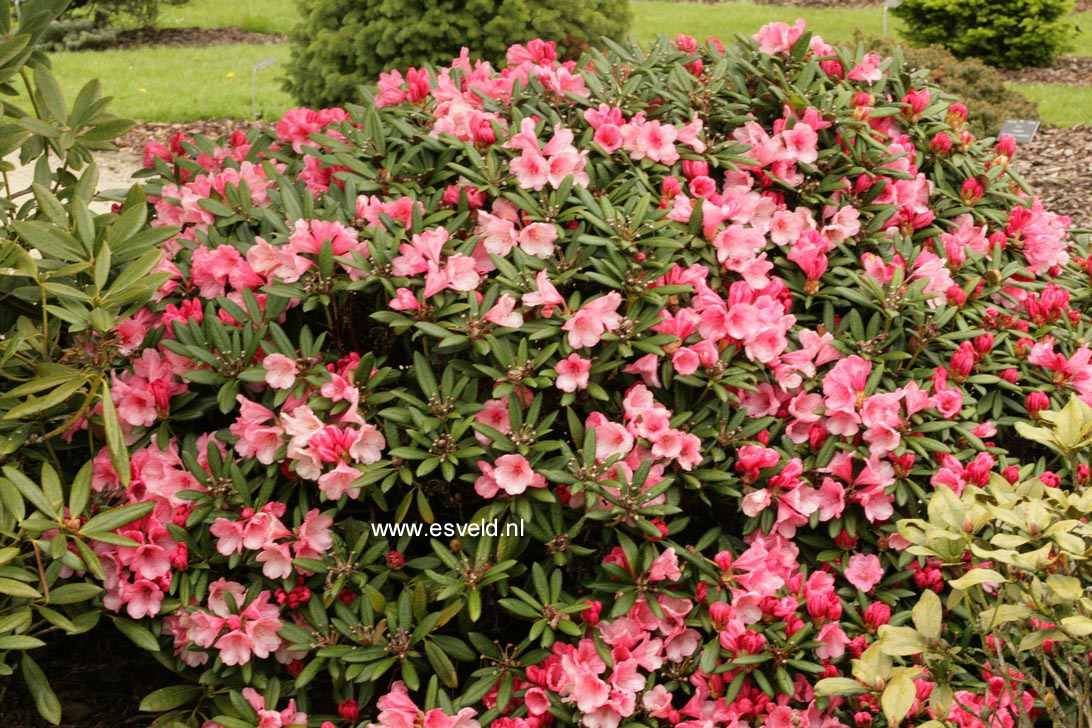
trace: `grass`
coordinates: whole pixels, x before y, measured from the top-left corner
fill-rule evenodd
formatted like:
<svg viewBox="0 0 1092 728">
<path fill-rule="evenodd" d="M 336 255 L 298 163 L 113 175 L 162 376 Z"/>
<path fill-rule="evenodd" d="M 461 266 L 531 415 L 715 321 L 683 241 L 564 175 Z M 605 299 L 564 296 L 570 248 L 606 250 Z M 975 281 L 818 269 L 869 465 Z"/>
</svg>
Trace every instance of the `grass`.
<svg viewBox="0 0 1092 728">
<path fill-rule="evenodd" d="M 142 49 L 53 54 L 52 59 L 55 72 L 69 103 L 89 79 L 100 78 L 105 94 L 116 97 L 109 110 L 118 115 L 148 121 L 187 121 L 231 116 L 243 119 L 251 118 L 252 67 L 268 57 L 276 57 L 280 62 L 258 73 L 257 99 L 264 118 L 276 118 L 291 105 L 291 99 L 281 90 L 278 78 L 283 75 L 283 64 L 289 53 L 288 45 L 233 44 L 196 48 L 159 47 Z"/>
<path fill-rule="evenodd" d="M 1057 126 L 1070 126 L 1082 123 L 1087 124 L 1092 122 L 1092 87 L 1079 87 L 1056 84 L 1011 84 L 1012 87 L 1020 91 L 1030 99 L 1038 102 L 1040 115 L 1044 121 Z"/>
<path fill-rule="evenodd" d="M 298 10 L 296 0 L 244 0 L 233 2 L 221 0 L 191 0 L 188 4 L 180 6 L 163 5 L 159 15 L 159 27 L 194 27 L 211 28 L 231 26 L 238 26 L 250 32 L 265 33 L 287 33 L 298 20 Z"/>
<path fill-rule="evenodd" d="M 1078 32 L 1073 40 L 1073 48 L 1070 52 L 1075 55 L 1082 56 L 1092 56 L 1092 12 L 1085 12 L 1072 15 L 1072 19 L 1078 29 Z"/>
<path fill-rule="evenodd" d="M 55 68 L 65 90 L 72 97 L 87 80 L 100 77 L 107 94 L 115 96 L 114 113 L 148 121 L 182 121 L 229 116 L 245 119 L 251 117 L 251 77 L 253 64 L 272 56 L 282 62 L 259 73 L 258 98 L 263 118 L 275 118 L 291 106 L 291 99 L 279 88 L 289 50 L 287 45 L 236 44 L 194 48 L 161 48 L 53 54 Z M 882 35 L 883 13 L 881 7 L 820 9 L 755 4 L 742 0 L 705 4 L 634 0 L 634 39 L 647 42 L 659 34 L 671 36 L 681 32 L 701 39 L 713 35 L 729 41 L 736 33 L 753 34 L 766 22 L 804 17 L 810 28 L 831 43 L 852 43 L 855 28 L 874 36 Z M 164 6 L 160 14 L 161 27 L 208 27 L 239 26 L 251 32 L 286 33 L 298 20 L 296 0 L 193 0 L 184 6 Z M 1043 119 L 1053 124 L 1068 125 L 1092 119 L 1092 88 L 1042 85 L 1014 85 L 1039 103 Z M 1092 12 L 1073 16 L 1081 32 L 1074 37 L 1075 53 L 1092 57 Z M 901 23 L 891 16 L 889 33 L 897 37 Z"/>
<path fill-rule="evenodd" d="M 753 34 L 764 24 L 776 20 L 793 23 L 796 18 L 805 18 L 809 29 L 833 43 L 852 43 L 855 29 L 860 29 L 866 35 L 881 36 L 883 31 L 883 11 L 881 7 L 830 8 L 815 8 L 761 5 L 743 1 L 724 2 L 713 5 L 689 3 L 657 2 L 636 0 L 633 4 L 635 14 L 634 37 L 641 41 L 651 40 L 660 34 L 671 36 L 681 32 L 702 39 L 711 35 L 726 40 L 733 39 L 736 33 Z M 1092 56 L 1092 12 L 1073 14 L 1072 18 L 1079 30 L 1073 41 L 1075 55 Z M 889 14 L 889 35 L 898 38 L 903 27 L 900 20 Z"/>
<path fill-rule="evenodd" d="M 797 18 L 805 18 L 809 28 L 829 42 L 846 43 L 853 41 L 854 29 L 859 28 L 867 35 L 881 36 L 883 31 L 883 11 L 881 7 L 854 8 L 814 8 L 759 5 L 748 2 L 737 1 L 720 3 L 714 5 L 665 2 L 634 2 L 635 20 L 633 35 L 637 40 L 648 41 L 661 34 L 671 36 L 682 33 L 701 39 L 711 35 L 726 41 L 734 38 L 736 33 L 753 34 L 764 24 L 776 20 L 792 23 Z M 902 23 L 889 14 L 889 32 L 895 36 Z"/>
</svg>

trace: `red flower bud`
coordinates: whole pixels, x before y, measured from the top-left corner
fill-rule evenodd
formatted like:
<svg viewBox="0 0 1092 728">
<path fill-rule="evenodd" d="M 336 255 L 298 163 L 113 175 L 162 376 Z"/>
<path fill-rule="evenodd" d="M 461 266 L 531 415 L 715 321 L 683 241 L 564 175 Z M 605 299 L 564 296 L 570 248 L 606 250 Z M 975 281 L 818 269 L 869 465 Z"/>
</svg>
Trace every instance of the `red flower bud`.
<svg viewBox="0 0 1092 728">
<path fill-rule="evenodd" d="M 648 535 L 644 536 L 647 541 L 657 542 L 667 537 L 669 530 L 666 523 L 663 519 L 656 518 L 650 519 L 650 523 L 657 528 L 660 534 L 659 537 L 655 537 Z"/>
<path fill-rule="evenodd" d="M 978 179 L 972 178 L 964 181 L 961 189 L 960 198 L 966 205 L 973 205 L 982 199 L 985 193 L 985 189 L 982 183 Z"/>
<path fill-rule="evenodd" d="M 874 602 L 865 609 L 864 616 L 864 623 L 873 631 L 886 624 L 890 621 L 891 613 L 891 608 L 886 604 L 882 602 Z"/>
<path fill-rule="evenodd" d="M 834 539 L 836 544 L 844 551 L 852 551 L 856 546 L 859 541 L 858 537 L 850 534 L 844 528 Z"/>
<path fill-rule="evenodd" d="M 351 698 L 342 702 L 338 707 L 338 715 L 344 720 L 354 724 L 359 720 L 360 711 L 357 702 Z"/>
<path fill-rule="evenodd" d="M 953 144 L 952 138 L 945 132 L 937 132 L 931 141 L 930 146 L 931 151 L 935 154 L 942 156 L 949 154 L 952 148 Z"/>
<path fill-rule="evenodd" d="M 405 558 L 403 554 L 397 551 L 391 550 L 386 557 L 386 563 L 388 567 L 393 570 L 401 570 L 405 564 Z"/>
<path fill-rule="evenodd" d="M 683 174 L 688 180 L 692 180 L 697 177 L 709 177 L 710 169 L 707 162 L 698 160 L 683 160 L 681 165 Z"/>
<path fill-rule="evenodd" d="M 1030 417 L 1036 417 L 1038 413 L 1050 407 L 1050 401 L 1048 395 L 1043 392 L 1036 391 L 1028 394 L 1025 401 L 1025 406 Z"/>
<path fill-rule="evenodd" d="M 946 122 L 954 129 L 961 129 L 966 122 L 968 117 L 968 111 L 966 106 L 961 103 L 955 103 L 950 106 L 946 115 Z"/>
<path fill-rule="evenodd" d="M 594 600 L 585 600 L 585 604 L 589 606 L 580 613 L 581 620 L 586 624 L 593 627 L 598 624 L 602 612 L 603 606 L 601 602 Z"/>
<path fill-rule="evenodd" d="M 951 285 L 946 292 L 946 298 L 949 305 L 961 307 L 967 302 L 967 296 L 960 286 L 956 285 Z"/>
</svg>

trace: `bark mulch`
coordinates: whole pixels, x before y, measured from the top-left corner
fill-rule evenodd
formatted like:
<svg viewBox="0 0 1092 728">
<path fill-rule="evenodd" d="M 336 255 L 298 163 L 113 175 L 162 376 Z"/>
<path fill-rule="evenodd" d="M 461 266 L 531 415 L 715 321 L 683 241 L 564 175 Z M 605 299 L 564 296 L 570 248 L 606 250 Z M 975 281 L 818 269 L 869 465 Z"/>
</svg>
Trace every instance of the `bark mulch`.
<svg viewBox="0 0 1092 728">
<path fill-rule="evenodd" d="M 1019 145 L 1013 163 L 1014 168 L 1034 187 L 1043 199 L 1045 207 L 1053 212 L 1070 216 L 1075 227 L 1092 228 L 1092 130 L 1092 126 L 1082 125 L 1063 128 L 1041 128 L 1030 143 Z"/>
<path fill-rule="evenodd" d="M 174 135 L 181 132 L 189 137 L 200 135 L 215 139 L 222 136 L 228 136 L 235 130 L 247 131 L 255 125 L 252 120 L 223 119 L 195 121 L 189 122 L 138 122 L 134 128 L 114 142 L 119 149 L 140 155 L 145 145 L 153 141 L 167 144 Z M 259 126 L 265 126 L 259 121 Z"/>
<path fill-rule="evenodd" d="M 1059 57 L 1054 66 L 1041 68 L 1029 67 L 1014 70 L 1008 69 L 999 69 L 1002 74 L 1008 81 L 1035 84 L 1061 84 L 1077 86 L 1092 86 L 1092 57 L 1063 55 Z"/>
</svg>

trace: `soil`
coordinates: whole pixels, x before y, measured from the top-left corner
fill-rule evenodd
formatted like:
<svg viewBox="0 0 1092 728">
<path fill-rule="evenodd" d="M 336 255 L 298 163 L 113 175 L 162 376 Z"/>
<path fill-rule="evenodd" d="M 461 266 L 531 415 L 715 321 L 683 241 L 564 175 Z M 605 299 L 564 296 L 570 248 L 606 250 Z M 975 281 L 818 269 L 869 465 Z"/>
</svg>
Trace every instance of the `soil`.
<svg viewBox="0 0 1092 728">
<path fill-rule="evenodd" d="M 115 49 L 133 49 L 153 46 L 202 47 L 218 44 L 253 43 L 265 44 L 280 43 L 286 41 L 286 36 L 278 34 L 266 34 L 247 31 L 237 26 L 214 28 L 183 27 L 179 28 L 145 28 L 125 30 L 118 33 L 116 40 L 94 46 L 94 50 Z"/>
<path fill-rule="evenodd" d="M 34 651 L 32 655 L 48 677 L 62 707 L 63 716 L 61 728 L 144 728 L 157 717 L 137 710 L 142 698 L 154 690 L 180 682 L 147 653 L 134 645 L 104 619 L 98 627 L 86 634 L 55 640 L 47 647 Z M 40 718 L 20 674 L 16 672 L 12 677 L 0 679 L 0 725 L 21 728 L 52 728 Z"/>
</svg>

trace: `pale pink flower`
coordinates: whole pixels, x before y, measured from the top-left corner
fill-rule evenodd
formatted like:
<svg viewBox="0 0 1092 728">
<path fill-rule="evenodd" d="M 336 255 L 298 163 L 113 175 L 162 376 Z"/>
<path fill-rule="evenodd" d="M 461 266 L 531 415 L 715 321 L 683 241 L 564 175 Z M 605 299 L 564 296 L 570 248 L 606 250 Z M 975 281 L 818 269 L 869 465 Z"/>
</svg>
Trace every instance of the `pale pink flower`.
<svg viewBox="0 0 1092 728">
<path fill-rule="evenodd" d="M 555 369 L 558 375 L 555 383 L 558 389 L 565 392 L 573 392 L 579 389 L 587 389 L 589 382 L 589 377 L 592 364 L 591 360 L 582 357 L 574 353 L 557 363 Z"/>
<path fill-rule="evenodd" d="M 558 232 L 554 225 L 547 223 L 531 223 L 518 233 L 518 245 L 525 254 L 544 259 L 550 257 L 554 251 L 554 243 L 558 237 Z"/>
<path fill-rule="evenodd" d="M 521 300 L 523 304 L 530 307 L 543 306 L 543 315 L 548 318 L 552 315 L 554 308 L 565 303 L 563 298 L 550 281 L 547 272 L 543 270 L 538 272 L 535 277 L 536 291 L 524 293 Z"/>
<path fill-rule="evenodd" d="M 295 385 L 297 370 L 296 361 L 286 355 L 278 353 L 266 355 L 261 364 L 265 370 L 265 380 L 267 384 L 275 389 L 290 389 Z"/>
<path fill-rule="evenodd" d="M 501 295 L 495 304 L 484 316 L 486 320 L 499 326 L 507 328 L 519 328 L 523 326 L 524 322 L 524 318 L 521 313 L 514 310 L 517 303 L 516 299 L 507 293 Z"/>
<path fill-rule="evenodd" d="M 550 182 L 551 164 L 539 151 L 525 149 L 520 156 L 510 161 L 510 171 L 517 177 L 517 182 L 521 188 L 540 191 Z"/>
<path fill-rule="evenodd" d="M 263 563 L 262 572 L 265 577 L 275 580 L 288 578 L 293 572 L 292 557 L 287 544 L 268 543 L 263 546 L 261 551 L 256 558 L 257 562 Z"/>
<path fill-rule="evenodd" d="M 125 602 L 127 614 L 133 619 L 140 619 L 158 614 L 165 594 L 156 583 L 147 579 L 139 579 L 132 583 L 124 584 L 122 588 L 122 598 Z"/>
<path fill-rule="evenodd" d="M 865 592 L 869 592 L 883 579 L 884 571 L 879 558 L 873 554 L 858 554 L 851 555 L 848 565 L 845 570 L 845 578 L 857 588 Z"/>
<path fill-rule="evenodd" d="M 622 301 L 621 294 L 615 290 L 606 295 L 588 302 L 562 326 L 563 330 L 568 331 L 568 343 L 574 348 L 596 346 L 605 333 L 616 330 L 621 324 L 622 318 L 617 309 Z"/>
<path fill-rule="evenodd" d="M 810 164 L 814 163 L 818 157 L 818 133 L 806 123 L 798 122 L 790 129 L 782 132 L 781 137 L 790 158 L 795 161 Z"/>
<path fill-rule="evenodd" d="M 240 629 L 234 629 L 221 637 L 213 646 L 219 650 L 219 657 L 225 666 L 230 666 L 246 664 L 250 660 L 253 646 L 253 641 L 250 636 Z"/>
<path fill-rule="evenodd" d="M 649 570 L 647 578 L 649 582 L 664 581 L 676 581 L 683 576 L 678 564 L 678 558 L 674 548 L 672 547 L 666 550 L 655 558 Z"/>
<path fill-rule="evenodd" d="M 851 70 L 847 76 L 847 80 L 860 81 L 864 81 L 872 83 L 880 80 L 883 76 L 883 72 L 879 69 L 882 59 L 877 55 L 873 53 L 869 53 L 863 58 L 862 62 L 857 65 Z"/>
<path fill-rule="evenodd" d="M 845 646 L 849 643 L 849 639 L 838 621 L 825 624 L 820 630 L 816 638 L 822 644 L 815 649 L 815 655 L 822 660 L 833 660 L 842 656 L 845 652 Z"/>
<path fill-rule="evenodd" d="M 546 487 L 545 477 L 534 472 L 531 465 L 523 455 L 510 454 L 499 457 L 494 466 L 484 461 L 477 461 L 482 474 L 475 482 L 475 491 L 483 497 L 492 498 L 501 490 L 511 495 L 520 495 L 528 489 Z"/>
<path fill-rule="evenodd" d="M 360 491 L 360 486 L 354 487 L 353 483 L 361 477 L 362 472 L 344 462 L 339 462 L 334 469 L 319 476 L 317 482 L 320 490 L 328 500 L 338 500 L 346 495 L 351 499 L 358 498 Z"/>
</svg>

